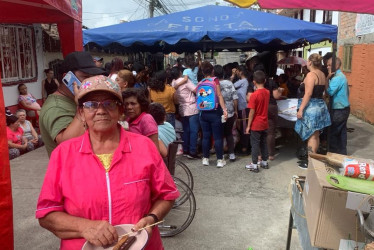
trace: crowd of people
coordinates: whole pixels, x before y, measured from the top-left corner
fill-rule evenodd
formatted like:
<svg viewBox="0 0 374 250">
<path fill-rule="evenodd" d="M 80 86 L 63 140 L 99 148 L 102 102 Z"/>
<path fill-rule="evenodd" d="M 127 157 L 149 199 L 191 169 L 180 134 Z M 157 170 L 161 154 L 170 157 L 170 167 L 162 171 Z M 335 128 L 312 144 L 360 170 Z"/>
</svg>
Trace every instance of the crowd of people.
<svg viewBox="0 0 374 250">
<path fill-rule="evenodd" d="M 257 88 L 253 77 L 256 70 L 265 73 L 264 89 L 269 90 L 269 99 L 264 127 L 266 131 L 267 158 L 260 153 L 257 160 L 252 159 L 252 164 L 262 160 L 266 166 L 268 160 L 274 160 L 276 155 L 275 142 L 278 114 L 277 100 L 287 98 L 299 98 L 297 118 L 295 129 L 302 141 L 306 141 L 308 151 L 318 152 L 320 138 L 325 141 L 327 137 L 319 134 L 331 125 L 329 111 L 324 100 L 325 95 L 338 96 L 331 110 L 331 117 L 334 117 L 331 150 L 332 151 L 346 154 L 346 123 L 349 112 L 348 90 L 345 77 L 339 69 L 341 63 L 339 58 L 336 59 L 337 72 L 333 78 L 329 71 L 328 63 L 332 56 L 331 52 L 322 57 L 317 54 L 310 55 L 307 66 L 296 65 L 280 71 L 270 78 L 259 57 L 255 56 L 247 60 L 245 64 L 231 63 L 223 66 L 202 62 L 200 56 L 187 55 L 185 59 L 180 58 L 174 66 L 158 72 L 154 72 L 139 62 L 125 62 L 119 57 L 114 58 L 103 67 L 103 58 L 97 57 L 92 58 L 88 53 L 73 54 L 67 58 L 62 66 L 62 72 L 73 71 L 80 81 L 90 76 L 99 74 L 106 76 L 119 85 L 124 97 L 124 110 L 119 122 L 126 129 L 149 137 L 160 151 L 157 124 L 149 113 L 149 103 L 160 103 L 166 112 L 165 122 L 173 127 L 182 125 L 183 154 L 190 159 L 202 159 L 202 165 L 209 165 L 210 152 L 215 152 L 217 159 L 217 167 L 226 166 L 225 153 L 230 161 L 236 161 L 236 155 L 250 155 L 253 150 L 250 131 L 257 131 L 252 128 L 246 133 L 250 117 L 250 98 Z M 54 77 L 53 69 L 45 69 L 46 78 L 42 83 L 42 94 L 45 107 L 41 120 L 41 133 L 46 130 L 44 141 L 49 155 L 60 142 L 82 134 L 84 130 L 80 125 L 79 118 L 75 111 L 76 104 L 74 100 L 75 93 L 71 93 L 64 84 L 60 84 Z M 199 110 L 197 100 L 199 96 L 198 83 L 205 79 L 211 80 L 215 86 L 214 94 L 217 98 L 217 107 L 212 110 Z M 30 111 L 38 118 L 41 112 L 41 107 L 33 96 L 27 92 L 27 87 L 21 83 L 18 87 L 20 93 L 19 98 L 20 107 L 24 107 L 27 116 Z M 93 59 L 95 67 L 87 69 Z M 344 89 L 339 88 L 339 82 L 343 82 Z M 252 118 L 256 124 L 259 114 Z M 331 77 L 332 86 L 328 84 Z"/>
<path fill-rule="evenodd" d="M 155 72 L 138 62 L 124 62 L 118 56 L 103 68 L 103 59 L 98 57 L 92 58 L 88 52 L 74 52 L 66 56 L 61 66 L 63 75 L 71 71 L 81 83 L 74 82 L 73 92 L 64 84 L 59 84 L 50 68 L 45 71 L 47 77 L 43 82 L 43 104 L 41 108 L 23 84 L 19 86 L 21 104 L 38 115 L 41 136 L 37 134 L 32 124 L 26 120 L 27 110 L 19 109 L 16 115 L 7 114 L 7 126 L 9 153 L 11 159 L 44 143 L 51 159 L 38 203 L 37 217 L 42 225 L 62 239 L 62 250 L 82 245 L 85 239 L 95 245 L 107 245 L 113 243 L 118 237 L 112 225 L 126 223 L 135 224 L 134 230 L 161 220 L 171 208 L 178 192 L 162 160 L 167 157 L 168 147 L 177 138 L 176 127 L 182 127 L 182 153 L 189 159 L 201 159 L 203 167 L 210 165 L 212 153 L 216 155 L 216 165 L 219 169 L 226 165 L 225 152 L 229 161 L 236 161 L 237 155 L 252 156 L 245 168 L 256 173 L 262 168 L 269 169 L 269 161 L 276 159 L 275 138 L 278 115 L 277 99 L 298 97 L 296 132 L 307 144 L 309 152 L 318 152 L 322 132 L 331 125 L 332 131 L 329 135 L 331 143 L 330 151 L 346 154 L 346 125 L 349 114 L 349 95 L 347 80 L 340 70 L 341 60 L 336 58 L 336 73 L 331 73 L 332 58 L 323 58 L 318 54 L 310 54 L 305 68 L 286 68 L 284 72 L 271 77 L 258 56 L 251 57 L 243 66 L 233 62 L 222 66 L 201 60 L 200 55 L 188 55 L 172 67 Z M 82 195 L 92 188 L 100 192 L 109 182 L 111 191 L 108 197 Z M 159 231 L 150 229 L 152 245 L 160 246 Z M 106 209 L 98 205 L 102 200 L 117 205 L 109 208 L 112 214 L 105 214 Z M 126 208 L 126 213 L 117 207 L 127 203 L 140 205 Z M 325 95 L 330 95 L 330 113 L 325 102 Z M 103 185 L 84 177 L 89 173 Z M 121 192 L 120 182 L 125 182 L 127 188 Z M 91 204 L 96 210 L 91 211 L 83 204 Z M 300 166 L 307 168 L 307 162 Z M 140 191 L 143 195 L 137 196 Z"/>
</svg>

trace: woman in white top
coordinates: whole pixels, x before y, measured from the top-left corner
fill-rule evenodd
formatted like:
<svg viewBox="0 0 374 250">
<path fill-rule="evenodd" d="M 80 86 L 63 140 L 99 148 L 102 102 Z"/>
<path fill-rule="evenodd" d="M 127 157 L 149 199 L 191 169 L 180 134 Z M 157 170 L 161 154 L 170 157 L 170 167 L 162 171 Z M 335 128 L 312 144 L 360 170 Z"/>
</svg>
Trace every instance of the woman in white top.
<svg viewBox="0 0 374 250">
<path fill-rule="evenodd" d="M 23 109 L 19 109 L 18 111 L 17 109 L 16 116 L 19 118 L 20 126 L 23 130 L 24 132 L 23 136 L 27 138 L 28 141 L 31 141 L 34 147 L 33 149 L 37 147 L 39 147 L 43 145 L 43 141 L 42 140 L 41 135 L 38 135 L 30 121 L 26 120 L 26 111 Z"/>
</svg>

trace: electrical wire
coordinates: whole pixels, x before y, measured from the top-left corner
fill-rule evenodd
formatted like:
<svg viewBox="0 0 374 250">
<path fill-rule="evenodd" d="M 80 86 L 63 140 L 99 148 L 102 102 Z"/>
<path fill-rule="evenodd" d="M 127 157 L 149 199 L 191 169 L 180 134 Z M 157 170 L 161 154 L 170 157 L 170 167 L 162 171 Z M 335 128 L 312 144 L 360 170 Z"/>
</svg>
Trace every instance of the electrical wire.
<svg viewBox="0 0 374 250">
<path fill-rule="evenodd" d="M 108 12 L 104 13 L 90 12 L 82 12 L 85 14 L 111 14 L 122 13 L 124 12 Z"/>
<path fill-rule="evenodd" d="M 138 5 L 137 9 L 135 11 L 128 19 L 128 21 L 132 21 L 131 20 L 135 13 L 137 13 L 140 7 L 140 5 Z"/>
</svg>

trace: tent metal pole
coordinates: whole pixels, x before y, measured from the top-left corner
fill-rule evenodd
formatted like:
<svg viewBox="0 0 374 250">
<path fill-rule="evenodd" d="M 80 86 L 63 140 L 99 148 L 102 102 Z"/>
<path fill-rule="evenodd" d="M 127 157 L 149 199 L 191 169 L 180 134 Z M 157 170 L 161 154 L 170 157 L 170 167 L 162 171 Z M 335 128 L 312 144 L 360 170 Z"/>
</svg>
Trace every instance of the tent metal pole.
<svg viewBox="0 0 374 250">
<path fill-rule="evenodd" d="M 5 106 L 3 94 L 3 88 L 0 77 L 0 138 L 5 138 L 0 140 L 0 202 L 0 245 L 2 249 L 6 249 L 13 250 L 14 248 L 13 206 L 12 194 L 11 177 L 10 165 L 9 158 L 8 149 L 6 127 L 6 121 Z M 0 68 L 0 76 L 1 74 L 1 66 Z"/>
<path fill-rule="evenodd" d="M 336 70 L 336 58 L 337 48 L 337 44 L 338 43 L 334 42 L 332 44 L 332 63 L 331 68 L 332 72 L 335 72 Z M 331 126 L 329 126 L 327 132 L 327 152 L 330 152 L 330 140 Z M 332 103 L 331 98 L 329 98 L 328 109 L 328 110 L 331 115 Z M 329 82 L 329 79 L 328 80 Z"/>
</svg>

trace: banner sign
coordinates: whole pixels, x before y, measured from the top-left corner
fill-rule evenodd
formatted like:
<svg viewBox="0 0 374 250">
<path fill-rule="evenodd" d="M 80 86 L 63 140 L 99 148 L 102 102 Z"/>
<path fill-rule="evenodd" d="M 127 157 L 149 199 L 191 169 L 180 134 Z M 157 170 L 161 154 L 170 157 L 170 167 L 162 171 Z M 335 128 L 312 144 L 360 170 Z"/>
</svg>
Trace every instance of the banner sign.
<svg viewBox="0 0 374 250">
<path fill-rule="evenodd" d="M 356 21 L 355 29 L 356 33 L 356 36 L 359 36 L 367 34 L 374 33 L 374 15 L 364 14 L 357 14 Z"/>
</svg>

